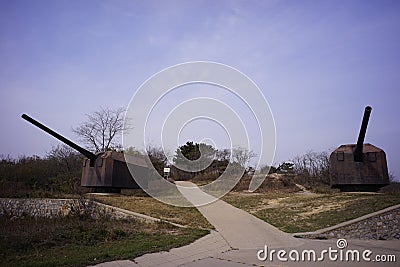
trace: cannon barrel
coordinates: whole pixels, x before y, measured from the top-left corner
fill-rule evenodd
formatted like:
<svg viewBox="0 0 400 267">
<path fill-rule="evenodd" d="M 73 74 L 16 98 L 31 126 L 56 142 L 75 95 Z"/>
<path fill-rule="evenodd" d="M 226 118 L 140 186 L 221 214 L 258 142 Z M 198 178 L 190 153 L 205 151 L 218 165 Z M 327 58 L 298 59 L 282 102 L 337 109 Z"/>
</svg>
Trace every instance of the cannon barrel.
<svg viewBox="0 0 400 267">
<path fill-rule="evenodd" d="M 93 165 L 95 160 L 96 160 L 97 156 L 91 152 L 76 144 L 68 139 L 57 133 L 51 129 L 39 122 L 29 116 L 25 114 L 24 113 L 21 117 L 39 128 L 56 138 L 62 142 L 66 144 L 77 151 L 82 154 L 89 159 L 90 159 L 90 164 Z"/>
<path fill-rule="evenodd" d="M 367 128 L 368 123 L 370 115 L 372 109 L 370 106 L 366 106 L 365 109 L 361 126 L 357 142 L 356 147 L 354 151 L 354 160 L 357 162 L 362 162 L 363 160 L 363 145 Z"/>
</svg>

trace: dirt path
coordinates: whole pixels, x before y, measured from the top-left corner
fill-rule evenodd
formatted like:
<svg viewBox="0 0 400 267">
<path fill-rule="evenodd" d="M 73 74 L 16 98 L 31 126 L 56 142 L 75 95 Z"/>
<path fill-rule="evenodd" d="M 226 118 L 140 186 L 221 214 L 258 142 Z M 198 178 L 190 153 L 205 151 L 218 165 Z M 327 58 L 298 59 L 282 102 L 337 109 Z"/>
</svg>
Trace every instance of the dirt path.
<svg viewBox="0 0 400 267">
<path fill-rule="evenodd" d="M 315 195 L 317 194 L 313 193 L 305 188 L 304 186 L 299 184 L 294 184 L 301 190 L 303 191 L 297 193 L 297 194 L 310 195 Z"/>
</svg>

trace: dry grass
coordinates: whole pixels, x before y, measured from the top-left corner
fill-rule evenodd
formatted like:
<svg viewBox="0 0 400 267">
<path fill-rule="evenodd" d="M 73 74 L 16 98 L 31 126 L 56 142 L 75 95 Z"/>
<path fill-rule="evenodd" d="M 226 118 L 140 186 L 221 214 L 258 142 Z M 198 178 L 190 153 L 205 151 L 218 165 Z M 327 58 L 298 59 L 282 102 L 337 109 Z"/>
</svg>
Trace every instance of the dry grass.
<svg viewBox="0 0 400 267">
<path fill-rule="evenodd" d="M 201 214 L 195 207 L 176 207 L 161 202 L 151 197 L 139 196 L 133 196 L 115 195 L 113 196 L 94 196 L 95 200 L 110 205 L 124 209 L 136 212 L 157 218 L 168 221 L 196 228 L 200 228 L 213 229 L 213 227 Z"/>
<path fill-rule="evenodd" d="M 239 193 L 231 193 L 223 198 L 227 202 L 252 214 L 272 224 L 284 231 L 289 232 L 300 232 L 311 231 L 335 225 L 390 206 L 400 203 L 400 196 L 383 194 L 344 193 L 326 194 L 281 194 L 273 193 L 256 195 Z"/>
</svg>

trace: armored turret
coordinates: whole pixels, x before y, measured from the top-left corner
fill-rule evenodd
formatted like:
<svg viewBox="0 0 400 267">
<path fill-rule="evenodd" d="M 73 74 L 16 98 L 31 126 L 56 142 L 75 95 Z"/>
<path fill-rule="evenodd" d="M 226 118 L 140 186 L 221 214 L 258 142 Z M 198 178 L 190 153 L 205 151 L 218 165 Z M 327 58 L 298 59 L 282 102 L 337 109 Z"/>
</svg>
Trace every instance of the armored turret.
<svg viewBox="0 0 400 267">
<path fill-rule="evenodd" d="M 92 188 L 97 192 L 118 192 L 122 189 L 139 189 L 139 186 L 134 179 L 144 180 L 140 184 L 147 184 L 146 181 L 149 171 L 148 166 L 145 160 L 136 156 L 125 155 L 121 152 L 109 151 L 95 154 L 78 145 L 27 115 L 23 113 L 22 118 L 26 120 L 59 140 L 85 156 L 83 163 L 81 186 L 85 187 Z M 131 175 L 129 168 L 132 170 L 135 175 L 135 179 Z"/>
<path fill-rule="evenodd" d="M 330 156 L 330 183 L 332 188 L 338 188 L 342 191 L 378 191 L 380 187 L 389 184 L 389 180 L 387 164 L 385 152 L 381 149 L 368 143 L 364 143 L 367 128 L 372 108 L 368 105 L 365 109 L 363 118 L 358 138 L 356 144 L 350 144 L 342 145 L 332 152 Z"/>
</svg>

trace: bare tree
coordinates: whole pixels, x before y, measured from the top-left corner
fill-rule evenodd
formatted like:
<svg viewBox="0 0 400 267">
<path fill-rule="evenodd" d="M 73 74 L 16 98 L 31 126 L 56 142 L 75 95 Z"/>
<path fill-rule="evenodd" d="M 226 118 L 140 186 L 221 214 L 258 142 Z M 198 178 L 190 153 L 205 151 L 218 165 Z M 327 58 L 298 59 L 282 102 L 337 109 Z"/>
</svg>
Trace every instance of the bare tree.
<svg viewBox="0 0 400 267">
<path fill-rule="evenodd" d="M 319 183 L 329 184 L 329 155 L 330 155 L 329 151 L 316 152 L 314 151 L 309 151 L 303 155 L 294 157 L 291 161 L 294 163 L 294 171 L 297 175 L 301 175 L 305 179 L 304 183 L 308 184 L 312 184 Z"/>
<path fill-rule="evenodd" d="M 76 161 L 80 162 L 79 163 L 79 167 L 81 167 L 81 162 L 80 155 L 74 150 L 68 146 L 63 144 L 59 144 L 56 146 L 51 148 L 53 149 L 48 153 L 47 158 L 55 160 L 61 166 L 62 166 L 63 171 L 70 173 L 72 169 L 76 167 Z M 77 159 L 79 160 L 74 160 Z"/>
<path fill-rule="evenodd" d="M 68 187 L 69 192 L 76 192 L 80 185 L 80 177 L 82 160 L 82 156 L 74 150 L 68 146 L 63 144 L 60 144 L 52 148 L 52 149 L 48 154 L 46 158 L 48 162 L 47 168 L 54 166 L 57 169 L 53 172 L 58 174 L 54 179 L 55 183 L 62 186 L 64 185 Z M 56 164 L 51 164 L 52 161 Z"/>
<path fill-rule="evenodd" d="M 233 149 L 232 154 L 233 161 L 239 164 L 242 168 L 246 168 L 250 160 L 256 156 L 256 154 L 252 151 L 242 147 L 237 147 Z"/>
<path fill-rule="evenodd" d="M 96 152 L 103 152 L 112 149 L 121 148 L 118 138 L 124 130 L 128 130 L 130 128 L 128 126 L 124 125 L 124 121 L 123 117 L 124 109 L 120 108 L 114 109 L 101 107 L 100 110 L 95 112 L 91 114 L 87 114 L 87 121 L 80 124 L 77 128 L 73 128 L 73 130 L 79 137 L 82 142 L 86 144 L 88 148 Z"/>
<path fill-rule="evenodd" d="M 231 156 L 231 153 L 229 149 L 221 149 L 223 150 L 219 150 L 216 152 L 216 156 L 218 160 L 223 161 L 229 161 Z"/>
</svg>

